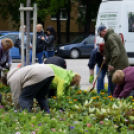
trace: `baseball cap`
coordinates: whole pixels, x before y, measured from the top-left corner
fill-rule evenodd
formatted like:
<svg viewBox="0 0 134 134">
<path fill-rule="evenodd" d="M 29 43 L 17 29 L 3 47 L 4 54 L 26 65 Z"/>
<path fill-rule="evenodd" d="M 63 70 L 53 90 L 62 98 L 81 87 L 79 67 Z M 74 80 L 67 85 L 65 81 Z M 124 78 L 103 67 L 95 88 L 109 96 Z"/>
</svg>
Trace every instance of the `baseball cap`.
<svg viewBox="0 0 134 134">
<path fill-rule="evenodd" d="M 98 34 L 99 36 L 100 34 L 100 32 L 107 28 L 106 26 L 102 25 L 100 26 L 99 26 L 97 30 Z"/>
</svg>

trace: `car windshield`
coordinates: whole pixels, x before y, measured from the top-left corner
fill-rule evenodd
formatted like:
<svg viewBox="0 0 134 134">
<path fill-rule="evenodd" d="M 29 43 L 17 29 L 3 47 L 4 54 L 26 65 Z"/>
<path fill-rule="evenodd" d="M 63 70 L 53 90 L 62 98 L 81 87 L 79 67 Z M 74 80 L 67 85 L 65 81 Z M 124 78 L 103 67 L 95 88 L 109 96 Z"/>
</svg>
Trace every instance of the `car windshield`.
<svg viewBox="0 0 134 134">
<path fill-rule="evenodd" d="M 88 44 L 94 44 L 95 38 L 95 36 L 89 36 L 88 38 L 84 39 L 83 43 L 84 42 Z"/>
<path fill-rule="evenodd" d="M 19 36 L 19 33 L 11 33 L 6 35 L 0 36 L 0 40 L 1 39 L 9 38 L 12 39 L 13 43 L 15 43 L 16 38 L 20 37 Z M 30 41 L 32 37 L 32 34 L 30 34 Z"/>
<path fill-rule="evenodd" d="M 72 43 L 73 43 L 73 44 L 82 42 L 86 37 L 81 37 L 77 38 L 70 42 Z"/>
<path fill-rule="evenodd" d="M 0 39 L 4 39 L 7 38 L 12 39 L 13 42 L 15 42 L 16 37 L 17 39 L 18 34 L 8 34 L 4 36 L 1 36 Z"/>
</svg>

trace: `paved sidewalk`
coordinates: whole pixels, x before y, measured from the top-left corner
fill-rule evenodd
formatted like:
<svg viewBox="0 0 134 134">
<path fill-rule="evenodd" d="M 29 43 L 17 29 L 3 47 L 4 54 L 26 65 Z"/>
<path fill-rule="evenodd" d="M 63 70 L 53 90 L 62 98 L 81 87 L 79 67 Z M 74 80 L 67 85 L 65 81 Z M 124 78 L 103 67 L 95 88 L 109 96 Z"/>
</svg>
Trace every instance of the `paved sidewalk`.
<svg viewBox="0 0 134 134">
<path fill-rule="evenodd" d="M 87 65 L 89 60 L 90 59 L 66 59 L 67 65 L 67 70 L 73 70 L 75 72 L 79 73 L 81 76 L 81 89 L 83 90 L 87 90 L 87 89 L 92 87 L 92 84 L 89 84 L 89 70 Z M 17 66 L 20 62 L 20 60 L 13 60 L 13 66 L 11 67 L 17 67 Z M 105 78 L 105 82 L 107 83 L 107 78 Z M 95 78 L 96 76 L 96 70 L 95 72 Z"/>
</svg>

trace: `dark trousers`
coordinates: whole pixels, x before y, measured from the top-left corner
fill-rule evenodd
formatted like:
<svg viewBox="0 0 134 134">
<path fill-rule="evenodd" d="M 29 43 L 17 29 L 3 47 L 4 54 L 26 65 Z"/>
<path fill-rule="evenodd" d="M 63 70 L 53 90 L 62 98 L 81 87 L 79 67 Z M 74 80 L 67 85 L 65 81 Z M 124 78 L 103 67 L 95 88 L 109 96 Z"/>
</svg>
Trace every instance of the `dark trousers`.
<svg viewBox="0 0 134 134">
<path fill-rule="evenodd" d="M 57 90 L 53 89 L 50 89 L 48 96 L 48 98 L 51 98 L 52 96 L 56 96 L 56 94 Z"/>
<path fill-rule="evenodd" d="M 112 76 L 108 76 L 108 80 L 110 89 L 112 94 L 113 95 L 115 87 L 116 87 L 116 83 L 115 85 L 112 81 Z"/>
<path fill-rule="evenodd" d="M 50 85 L 54 77 L 55 76 L 50 76 L 52 77 L 49 77 L 40 82 L 30 86 L 24 88 L 19 98 L 19 100 L 20 106 L 22 110 L 27 109 L 30 113 L 31 109 L 33 100 L 33 98 L 37 98 L 36 99 L 42 110 L 49 111 L 49 107 L 47 101 L 46 96 L 49 92 Z"/>
</svg>

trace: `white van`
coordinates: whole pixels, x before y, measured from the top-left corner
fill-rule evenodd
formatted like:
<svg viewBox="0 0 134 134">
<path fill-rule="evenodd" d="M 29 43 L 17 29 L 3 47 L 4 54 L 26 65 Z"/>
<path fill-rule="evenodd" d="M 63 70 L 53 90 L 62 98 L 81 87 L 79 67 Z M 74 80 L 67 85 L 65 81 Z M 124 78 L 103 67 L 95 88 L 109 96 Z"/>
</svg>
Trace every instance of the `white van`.
<svg viewBox="0 0 134 134">
<path fill-rule="evenodd" d="M 108 27 L 109 28 L 113 28 L 115 32 L 119 34 L 124 38 L 124 42 L 125 46 L 129 59 L 129 63 L 132 65 L 134 65 L 134 0 L 102 0 L 98 13 L 96 25 L 96 32 L 95 30 L 96 36 L 96 44 L 103 42 L 102 37 L 101 39 L 98 35 L 97 37 L 97 29 L 100 25 L 104 25 Z"/>
</svg>

